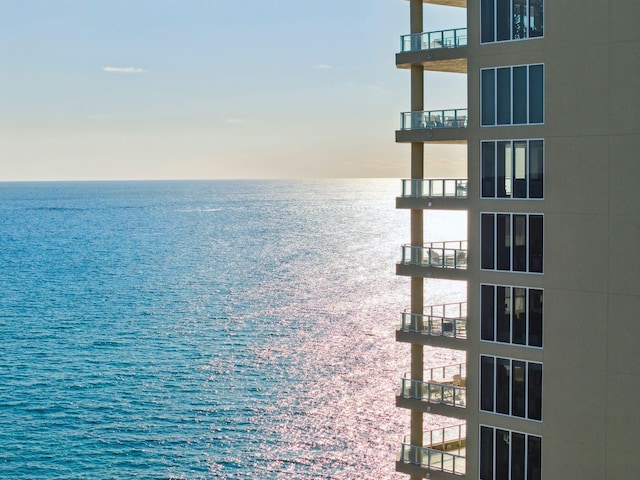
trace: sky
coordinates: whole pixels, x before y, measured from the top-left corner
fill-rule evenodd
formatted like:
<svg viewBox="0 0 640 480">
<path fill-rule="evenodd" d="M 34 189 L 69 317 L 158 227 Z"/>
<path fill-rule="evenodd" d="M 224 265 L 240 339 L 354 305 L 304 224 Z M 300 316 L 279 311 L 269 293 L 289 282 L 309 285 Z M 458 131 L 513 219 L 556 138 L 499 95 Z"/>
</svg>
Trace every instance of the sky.
<svg viewBox="0 0 640 480">
<path fill-rule="evenodd" d="M 406 177 L 409 173 L 409 146 L 395 144 L 394 132 L 399 126 L 401 112 L 409 109 L 409 71 L 396 69 L 394 58 L 400 46 L 400 36 L 409 32 L 409 3 L 402 0 L 326 0 L 321 2 L 237 0 L 0 0 L 0 181 L 348 177 Z M 466 79 L 460 74 L 427 74 L 425 108 L 464 108 L 466 104 Z M 447 177 L 466 175 L 460 168 L 461 147 L 426 146 L 436 174 Z M 425 31 L 465 26 L 464 9 L 425 5 Z"/>
</svg>

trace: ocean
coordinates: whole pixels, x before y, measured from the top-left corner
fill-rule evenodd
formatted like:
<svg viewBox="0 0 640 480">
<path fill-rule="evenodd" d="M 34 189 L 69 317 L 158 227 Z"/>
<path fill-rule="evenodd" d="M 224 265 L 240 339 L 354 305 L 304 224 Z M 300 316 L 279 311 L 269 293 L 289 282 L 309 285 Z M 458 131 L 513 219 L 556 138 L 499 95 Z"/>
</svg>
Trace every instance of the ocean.
<svg viewBox="0 0 640 480">
<path fill-rule="evenodd" d="M 263 181 L 200 181 L 0 183 L 0 479 L 365 479 L 392 480 L 406 478 L 394 472 L 394 462 L 409 425 L 409 413 L 394 407 L 394 395 L 403 373 L 409 369 L 408 346 L 393 341 L 401 310 L 409 303 L 409 280 L 393 274 L 401 244 L 409 241 L 409 213 L 393 208 L 401 187 L 398 180 L 267 180 Z M 466 239 L 464 213 L 428 211 L 425 236 L 431 241 Z M 464 301 L 464 285 L 428 280 L 425 294 L 430 303 Z M 457 362 L 461 354 L 432 348 L 426 355 L 433 367 Z"/>
</svg>

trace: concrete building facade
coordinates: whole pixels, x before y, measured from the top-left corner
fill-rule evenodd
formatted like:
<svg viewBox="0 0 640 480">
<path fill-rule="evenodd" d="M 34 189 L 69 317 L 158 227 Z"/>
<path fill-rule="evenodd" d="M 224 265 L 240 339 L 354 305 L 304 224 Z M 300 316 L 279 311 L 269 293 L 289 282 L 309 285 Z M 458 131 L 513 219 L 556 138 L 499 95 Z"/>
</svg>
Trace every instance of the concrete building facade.
<svg viewBox="0 0 640 480">
<path fill-rule="evenodd" d="M 411 111 L 403 113 L 395 141 L 411 146 L 411 179 L 403 180 L 403 190 L 395 205 L 411 211 L 411 240 L 403 249 L 396 273 L 410 278 L 412 301 L 397 332 L 397 341 L 411 343 L 411 371 L 396 396 L 397 406 L 411 410 L 411 426 L 395 466 L 415 479 L 468 477 L 481 480 L 600 479 L 640 478 L 640 437 L 635 433 L 640 424 L 640 204 L 640 28 L 640 3 L 636 0 L 431 0 L 409 0 L 410 32 L 403 37 L 395 65 L 411 70 Z M 468 105 L 443 110 L 424 112 L 425 70 L 466 76 Z M 436 180 L 425 169 L 425 143 L 467 144 L 467 179 Z M 425 245 L 423 232 L 429 209 L 468 211 L 467 241 Z M 467 305 L 423 305 L 425 278 L 467 281 Z M 466 9 L 468 24 L 441 31 L 428 31 L 430 3 Z M 467 351 L 466 364 L 440 370 L 424 364 L 425 347 L 453 348 Z M 424 416 L 432 413 L 452 417 L 452 428 L 428 431 Z"/>
</svg>

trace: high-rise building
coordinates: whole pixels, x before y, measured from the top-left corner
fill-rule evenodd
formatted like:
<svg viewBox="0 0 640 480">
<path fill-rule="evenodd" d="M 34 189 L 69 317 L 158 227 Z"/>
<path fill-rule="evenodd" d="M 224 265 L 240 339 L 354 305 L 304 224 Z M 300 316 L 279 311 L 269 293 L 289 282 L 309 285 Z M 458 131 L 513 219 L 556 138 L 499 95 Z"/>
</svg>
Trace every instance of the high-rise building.
<svg viewBox="0 0 640 480">
<path fill-rule="evenodd" d="M 396 273 L 411 278 L 411 308 L 404 312 L 396 340 L 411 343 L 411 372 L 404 378 L 395 403 L 411 412 L 411 422 L 395 468 L 417 478 L 441 479 L 462 476 L 480 480 L 637 479 L 640 475 L 640 318 L 640 27 L 640 0 L 468 0 L 409 0 L 410 30 L 402 39 L 395 65 L 411 71 L 411 112 L 403 113 L 395 141 L 411 146 L 411 179 L 404 180 L 397 207 L 411 211 L 411 240 L 403 249 Z M 466 75 L 468 105 L 447 105 L 447 96 L 441 96 L 443 110 L 424 110 L 425 71 Z M 433 143 L 466 145 L 467 179 L 430 179 L 424 146 Z M 430 210 L 467 210 L 467 240 L 425 245 L 423 236 Z M 466 282 L 467 304 L 424 305 L 425 280 L 430 283 L 442 279 Z M 430 3 L 466 10 L 466 24 L 442 31 L 429 31 Z M 466 364 L 436 368 L 424 364 L 424 349 L 433 347 L 466 350 Z M 451 417 L 451 427 L 430 430 L 425 418 L 429 413 Z"/>
</svg>

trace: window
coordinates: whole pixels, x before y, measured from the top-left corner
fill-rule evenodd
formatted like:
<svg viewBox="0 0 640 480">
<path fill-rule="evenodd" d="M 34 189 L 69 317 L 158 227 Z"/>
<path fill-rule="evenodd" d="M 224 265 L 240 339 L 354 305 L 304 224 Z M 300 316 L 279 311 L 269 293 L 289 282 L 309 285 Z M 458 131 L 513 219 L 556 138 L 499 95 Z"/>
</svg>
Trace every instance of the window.
<svg viewBox="0 0 640 480">
<path fill-rule="evenodd" d="M 481 194 L 482 198 L 509 198 L 536 199 L 543 198 L 543 156 L 544 144 L 543 140 L 507 140 L 505 141 L 483 141 L 481 147 L 481 167 L 482 183 Z"/>
<path fill-rule="evenodd" d="M 541 470 L 542 442 L 541 437 L 518 432 L 480 425 L 480 480 L 542 480 Z"/>
<path fill-rule="evenodd" d="M 543 290 L 518 287 L 482 284 L 481 289 L 481 307 L 480 311 L 481 331 L 481 339 L 485 341 L 504 343 L 542 348 L 543 318 Z"/>
<path fill-rule="evenodd" d="M 481 126 L 536 124 L 542 124 L 544 120 L 544 66 L 541 64 L 481 69 Z"/>
<path fill-rule="evenodd" d="M 512 359 L 495 357 L 482 355 L 480 359 L 480 409 L 484 411 L 533 420 L 542 421 L 542 364 L 538 363 Z"/>
<path fill-rule="evenodd" d="M 543 216 L 536 214 L 487 213 L 481 213 L 481 268 L 487 270 L 494 270 L 536 273 L 543 273 Z"/>
<path fill-rule="evenodd" d="M 481 43 L 487 43 L 543 37 L 543 14 L 544 0 L 481 0 Z"/>
</svg>

